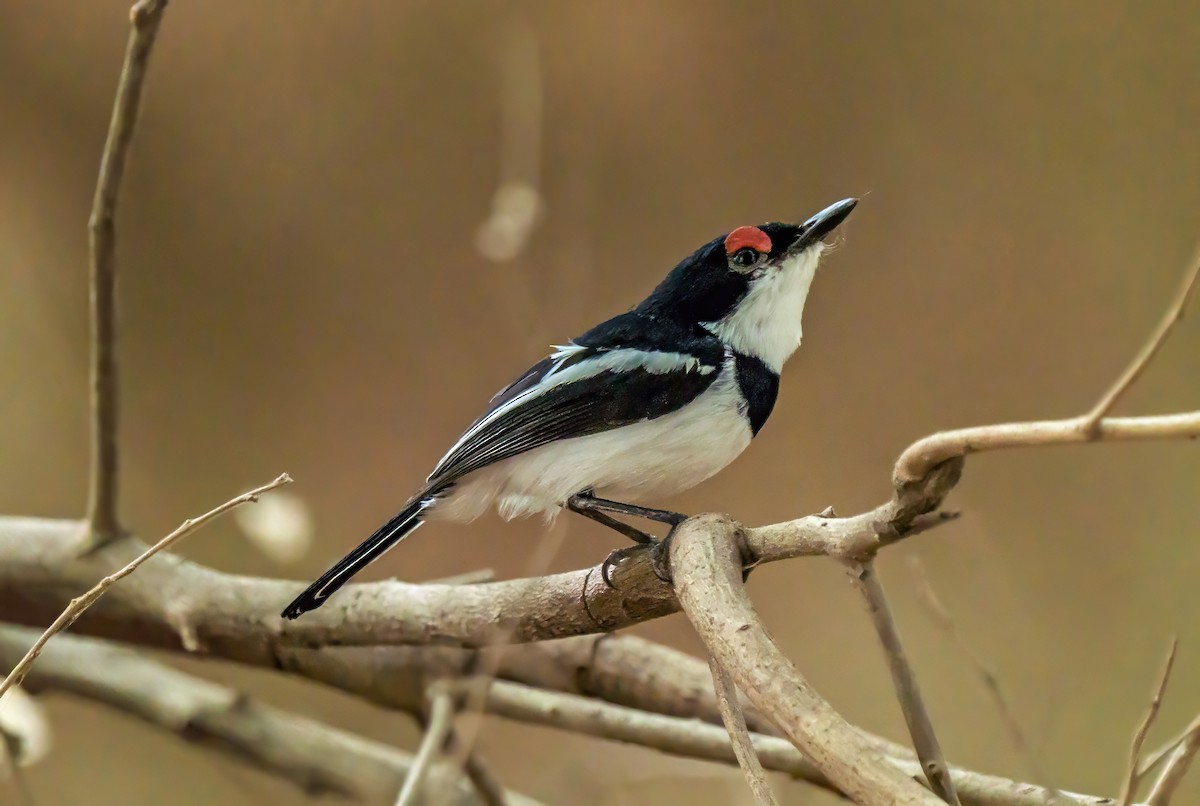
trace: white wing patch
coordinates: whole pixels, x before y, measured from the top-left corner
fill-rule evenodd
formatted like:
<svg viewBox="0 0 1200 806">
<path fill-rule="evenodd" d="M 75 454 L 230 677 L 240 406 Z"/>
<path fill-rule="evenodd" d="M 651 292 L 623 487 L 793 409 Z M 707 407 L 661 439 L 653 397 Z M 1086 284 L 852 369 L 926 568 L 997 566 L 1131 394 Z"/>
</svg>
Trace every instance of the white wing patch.
<svg viewBox="0 0 1200 806">
<path fill-rule="evenodd" d="M 717 366 L 706 364 L 695 356 L 686 353 L 650 351 L 628 348 L 597 350 L 593 356 L 563 368 L 568 359 L 592 348 L 572 344 L 566 345 L 552 345 L 555 350 L 550 356 L 556 362 L 537 384 L 490 412 L 461 436 L 440 460 L 427 480 L 435 477 L 450 457 L 467 441 L 504 415 L 557 387 L 596 376 L 607 371 L 620 372 L 640 369 L 655 374 L 667 374 L 673 372 L 696 372 L 701 375 L 707 375 L 717 370 Z"/>
</svg>

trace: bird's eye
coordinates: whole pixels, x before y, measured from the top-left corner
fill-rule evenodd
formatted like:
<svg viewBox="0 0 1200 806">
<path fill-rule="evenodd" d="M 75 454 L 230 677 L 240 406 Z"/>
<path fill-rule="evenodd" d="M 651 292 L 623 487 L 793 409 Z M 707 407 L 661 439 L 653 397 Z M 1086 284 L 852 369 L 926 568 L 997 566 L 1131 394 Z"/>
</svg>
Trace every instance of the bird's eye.
<svg viewBox="0 0 1200 806">
<path fill-rule="evenodd" d="M 733 264 L 742 268 L 747 268 L 753 266 L 757 261 L 759 257 L 759 253 L 754 249 L 750 247 L 745 247 L 738 250 L 732 255 L 730 259 Z"/>
</svg>

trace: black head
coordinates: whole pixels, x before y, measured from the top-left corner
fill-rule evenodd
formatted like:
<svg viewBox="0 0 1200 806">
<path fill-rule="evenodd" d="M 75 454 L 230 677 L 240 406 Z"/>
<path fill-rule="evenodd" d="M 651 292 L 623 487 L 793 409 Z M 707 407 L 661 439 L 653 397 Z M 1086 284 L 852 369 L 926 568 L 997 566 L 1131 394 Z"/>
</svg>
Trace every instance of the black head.
<svg viewBox="0 0 1200 806">
<path fill-rule="evenodd" d="M 824 245 L 824 240 L 854 209 L 858 199 L 850 198 L 837 202 L 798 225 L 775 222 L 754 226 L 742 226 L 705 244 L 678 264 L 638 308 L 641 313 L 693 323 L 715 322 L 724 318 L 737 307 L 755 285 L 770 279 L 778 272 L 791 270 L 796 258 L 813 250 L 814 260 Z"/>
</svg>

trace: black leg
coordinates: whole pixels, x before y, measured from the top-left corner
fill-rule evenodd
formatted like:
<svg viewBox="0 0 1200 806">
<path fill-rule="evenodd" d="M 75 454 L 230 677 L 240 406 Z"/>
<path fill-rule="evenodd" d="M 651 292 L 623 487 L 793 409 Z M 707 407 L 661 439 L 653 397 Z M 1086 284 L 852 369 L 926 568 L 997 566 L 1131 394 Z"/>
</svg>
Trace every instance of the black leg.
<svg viewBox="0 0 1200 806">
<path fill-rule="evenodd" d="M 652 571 L 662 580 L 670 584 L 669 555 L 669 542 L 675 527 L 687 519 L 686 515 L 665 510 L 653 509 L 596 497 L 590 489 L 571 496 L 566 502 L 567 508 L 614 530 L 635 541 L 636 545 L 614 550 L 601 565 L 602 578 L 609 587 L 613 587 L 610 576 L 611 569 L 630 556 L 648 548 L 651 552 Z M 604 513 L 609 512 L 671 524 L 671 530 L 665 538 L 661 540 Z"/>
<path fill-rule="evenodd" d="M 669 524 L 674 526 L 686 520 L 688 516 L 683 514 L 665 510 L 643 507 L 631 504 L 596 497 L 589 489 L 571 497 L 568 502 L 568 506 L 573 510 L 582 514 L 584 509 L 606 512 L 637 517 Z"/>
<path fill-rule="evenodd" d="M 600 511 L 577 505 L 575 495 L 567 503 L 568 509 L 616 531 L 622 534 L 640 545 L 649 545 L 658 542 L 654 537 L 634 527 L 624 523 Z"/>
</svg>

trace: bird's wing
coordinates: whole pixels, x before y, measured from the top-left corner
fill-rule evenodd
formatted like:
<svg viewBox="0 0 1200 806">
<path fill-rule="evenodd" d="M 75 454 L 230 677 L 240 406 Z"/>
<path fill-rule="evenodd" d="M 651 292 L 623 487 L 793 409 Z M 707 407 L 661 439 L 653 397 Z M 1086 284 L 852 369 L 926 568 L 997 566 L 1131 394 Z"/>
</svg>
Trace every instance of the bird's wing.
<svg viewBox="0 0 1200 806">
<path fill-rule="evenodd" d="M 448 483 L 485 466 L 557 440 L 588 435 L 663 416 L 688 404 L 709 387 L 720 373 L 725 350 L 718 340 L 700 337 L 689 341 L 652 338 L 631 339 L 619 330 L 606 332 L 592 331 L 551 354 L 494 397 L 488 411 L 465 432 L 428 477 L 431 483 Z"/>
</svg>

